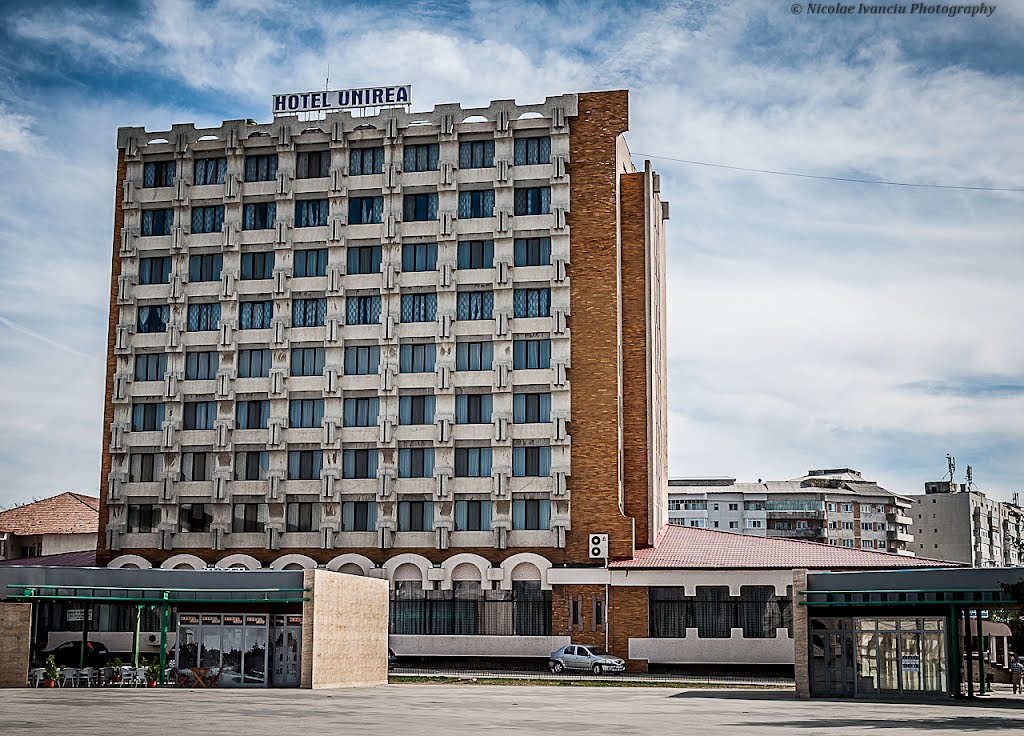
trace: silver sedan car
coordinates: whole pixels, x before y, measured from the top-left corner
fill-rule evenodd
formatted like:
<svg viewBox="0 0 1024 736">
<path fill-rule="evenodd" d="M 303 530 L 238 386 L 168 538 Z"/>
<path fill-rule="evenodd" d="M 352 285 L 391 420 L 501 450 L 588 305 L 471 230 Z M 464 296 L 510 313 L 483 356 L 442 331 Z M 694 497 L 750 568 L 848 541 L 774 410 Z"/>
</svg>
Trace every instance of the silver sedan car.
<svg viewBox="0 0 1024 736">
<path fill-rule="evenodd" d="M 624 660 L 607 653 L 596 647 L 580 645 L 567 645 L 551 653 L 549 660 L 549 666 L 552 672 L 559 673 L 568 670 L 589 670 L 598 675 L 607 672 L 622 672 L 625 668 Z"/>
</svg>

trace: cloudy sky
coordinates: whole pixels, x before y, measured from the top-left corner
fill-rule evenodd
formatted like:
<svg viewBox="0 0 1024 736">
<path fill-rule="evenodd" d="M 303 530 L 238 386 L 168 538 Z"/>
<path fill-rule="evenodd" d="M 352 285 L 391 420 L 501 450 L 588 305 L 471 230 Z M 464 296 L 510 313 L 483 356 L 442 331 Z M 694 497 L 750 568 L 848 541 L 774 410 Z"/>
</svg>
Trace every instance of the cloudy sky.
<svg viewBox="0 0 1024 736">
<path fill-rule="evenodd" d="M 947 451 L 958 457 L 958 475 L 971 462 L 979 488 L 1001 497 L 1024 488 L 1024 193 L 861 184 L 755 173 L 683 163 L 674 159 L 846 178 L 1024 190 L 1024 4 L 999 3 L 992 17 L 821 15 L 792 13 L 790 0 L 723 2 L 524 2 L 326 3 L 253 0 L 189 3 L 164 0 L 148 3 L 5 3 L 0 38 L 0 506 L 67 489 L 98 492 L 117 126 L 162 130 L 176 121 L 216 126 L 222 119 L 271 118 L 271 93 L 321 88 L 329 64 L 332 88 L 411 82 L 416 110 L 456 101 L 472 106 L 510 97 L 527 104 L 560 93 L 625 87 L 631 90 L 631 151 L 654 159 L 672 208 L 668 245 L 671 472 L 677 476 L 728 475 L 744 480 L 792 478 L 812 467 L 851 467 L 895 490 L 919 492 L 925 480 L 942 478 Z"/>
</svg>

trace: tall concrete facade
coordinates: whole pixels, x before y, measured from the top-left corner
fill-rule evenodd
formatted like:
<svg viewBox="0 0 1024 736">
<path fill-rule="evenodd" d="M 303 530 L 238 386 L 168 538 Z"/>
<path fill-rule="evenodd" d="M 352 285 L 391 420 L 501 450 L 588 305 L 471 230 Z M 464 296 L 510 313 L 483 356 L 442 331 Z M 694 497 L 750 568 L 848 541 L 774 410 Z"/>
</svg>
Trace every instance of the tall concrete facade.
<svg viewBox="0 0 1024 736">
<path fill-rule="evenodd" d="M 846 468 L 811 470 L 803 477 L 787 481 L 759 481 L 755 483 L 738 483 L 732 478 L 672 479 L 669 483 L 669 511 L 672 524 L 759 536 L 808 540 L 838 546 L 910 554 L 912 536 L 909 497 L 895 493 L 867 480 L 857 471 Z"/>
<path fill-rule="evenodd" d="M 925 483 L 925 494 L 908 497 L 913 504 L 909 512 L 913 520 L 914 540 L 908 548 L 920 555 L 967 563 L 975 567 L 1013 567 L 1024 564 L 1024 510 L 1016 503 L 1003 502 L 988 498 L 984 493 L 947 481 Z"/>
<path fill-rule="evenodd" d="M 179 124 L 166 131 L 119 129 L 98 559 L 113 566 L 316 567 L 387 578 L 401 591 L 550 589 L 546 571 L 555 565 L 603 566 L 589 555 L 588 534 L 608 533 L 611 558 L 630 559 L 636 549 L 650 546 L 667 518 L 667 445 L 665 315 L 665 204 L 656 172 L 635 168 L 626 145 L 628 92 L 567 94 L 530 106 L 502 100 L 474 110 L 445 104 L 425 113 L 385 108 L 365 117 L 337 111 L 312 121 L 283 115 L 264 125 L 237 119 L 211 129 Z"/>
</svg>

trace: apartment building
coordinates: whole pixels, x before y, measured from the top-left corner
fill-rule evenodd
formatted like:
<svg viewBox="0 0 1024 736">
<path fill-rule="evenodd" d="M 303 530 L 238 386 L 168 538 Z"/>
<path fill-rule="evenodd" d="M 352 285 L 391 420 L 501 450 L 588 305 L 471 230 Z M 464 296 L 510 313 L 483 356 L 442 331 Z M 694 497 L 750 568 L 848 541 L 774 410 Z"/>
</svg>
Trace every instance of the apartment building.
<svg viewBox="0 0 1024 736">
<path fill-rule="evenodd" d="M 1024 514 L 1015 497 L 1013 502 L 998 501 L 967 485 L 947 481 L 925 482 L 925 494 L 908 496 L 913 505 L 908 513 L 913 519 L 914 541 L 907 547 L 917 554 L 962 562 L 978 567 L 1013 567 L 1024 564 Z"/>
<path fill-rule="evenodd" d="M 791 480 L 742 483 L 731 478 L 673 479 L 669 481 L 669 520 L 672 524 L 759 536 L 808 540 L 844 547 L 908 554 L 908 545 L 913 538 L 910 532 L 909 499 L 865 479 L 858 471 L 847 468 L 810 470 L 805 476 Z"/>
<path fill-rule="evenodd" d="M 666 520 L 667 455 L 664 250 L 668 205 L 661 200 L 658 174 L 635 168 L 623 137 L 628 127 L 628 92 L 565 94 L 531 106 L 498 100 L 481 109 L 442 104 L 427 113 L 394 106 L 359 115 L 345 109 L 314 116 L 278 115 L 268 124 L 236 119 L 210 129 L 182 123 L 162 132 L 133 127 L 119 129 L 98 557 L 110 566 L 326 568 L 390 579 L 396 597 L 519 599 L 549 607 L 533 648 L 548 651 L 552 611 L 563 612 L 545 574 L 554 565 L 604 565 L 590 556 L 588 534 L 607 533 L 610 559 L 631 559 L 636 548 L 650 546 Z M 608 601 L 586 609 L 603 628 Z M 567 585 L 560 595 L 580 602 L 582 594 Z"/>
</svg>

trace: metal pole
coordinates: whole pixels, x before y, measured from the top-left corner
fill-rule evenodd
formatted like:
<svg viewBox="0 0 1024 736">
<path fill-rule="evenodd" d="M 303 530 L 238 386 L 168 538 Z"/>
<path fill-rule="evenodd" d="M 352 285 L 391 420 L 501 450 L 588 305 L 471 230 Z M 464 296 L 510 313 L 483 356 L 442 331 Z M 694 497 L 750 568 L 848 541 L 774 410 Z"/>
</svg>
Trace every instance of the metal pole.
<svg viewBox="0 0 1024 736">
<path fill-rule="evenodd" d="M 968 674 L 967 687 L 967 693 L 969 698 L 974 698 L 973 639 L 971 629 L 971 625 L 970 608 L 964 609 L 965 625 L 965 656 Z"/>
<path fill-rule="evenodd" d="M 168 601 L 169 593 L 165 591 L 163 594 L 163 600 L 161 606 L 161 630 L 160 647 L 159 664 L 160 668 L 159 677 L 159 684 L 163 686 L 165 678 L 166 654 L 166 648 L 169 613 Z"/>
<path fill-rule="evenodd" d="M 82 638 L 79 661 L 79 669 L 84 668 L 84 658 L 87 642 L 88 641 L 89 615 L 91 612 L 91 606 L 87 605 L 83 610 L 83 623 Z"/>
<path fill-rule="evenodd" d="M 951 694 L 958 697 L 961 693 L 960 689 L 962 677 L 961 669 L 962 663 L 958 633 L 959 625 L 959 616 L 954 605 L 950 605 L 949 621 L 948 658 L 949 666 L 949 681 L 947 685 Z"/>
<path fill-rule="evenodd" d="M 977 623 L 978 645 L 977 654 L 979 673 L 979 680 L 978 695 L 986 695 L 986 678 L 984 652 L 985 652 L 985 640 L 983 632 L 981 613 L 981 609 L 976 609 L 977 619 Z"/>
</svg>

